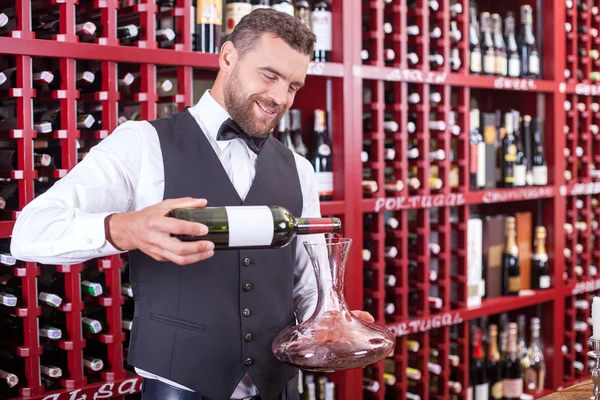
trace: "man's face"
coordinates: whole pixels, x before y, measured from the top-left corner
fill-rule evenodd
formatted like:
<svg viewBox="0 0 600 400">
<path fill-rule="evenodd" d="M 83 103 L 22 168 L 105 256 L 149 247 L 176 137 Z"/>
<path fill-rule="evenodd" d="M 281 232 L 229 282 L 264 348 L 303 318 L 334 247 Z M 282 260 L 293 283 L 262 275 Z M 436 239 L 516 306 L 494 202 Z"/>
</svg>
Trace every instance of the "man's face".
<svg viewBox="0 0 600 400">
<path fill-rule="evenodd" d="M 248 135 L 263 137 L 268 135 L 272 129 L 276 127 L 286 111 L 292 106 L 296 92 L 303 86 L 311 56 L 302 54 L 292 48 L 279 38 L 275 38 L 268 34 L 264 34 L 259 40 L 255 47 L 241 58 L 237 58 L 227 78 L 224 88 L 224 100 L 226 108 L 231 117 Z"/>
</svg>

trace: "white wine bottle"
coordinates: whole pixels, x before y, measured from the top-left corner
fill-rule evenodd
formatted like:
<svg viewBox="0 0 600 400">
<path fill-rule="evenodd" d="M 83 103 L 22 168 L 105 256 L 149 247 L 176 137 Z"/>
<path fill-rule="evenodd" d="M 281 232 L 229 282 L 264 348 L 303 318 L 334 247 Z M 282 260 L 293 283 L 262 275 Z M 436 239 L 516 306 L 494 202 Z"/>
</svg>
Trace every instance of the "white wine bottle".
<svg viewBox="0 0 600 400">
<path fill-rule="evenodd" d="M 236 206 L 230 207 L 182 208 L 172 210 L 168 216 L 188 221 L 201 223 L 207 226 L 209 230 L 208 234 L 204 236 L 173 235 L 183 241 L 190 241 L 207 240 L 214 243 L 216 249 L 233 248 L 281 248 L 290 244 L 296 235 L 327 233 L 339 233 L 341 229 L 341 222 L 339 218 L 296 218 L 285 208 L 278 206 Z"/>
</svg>

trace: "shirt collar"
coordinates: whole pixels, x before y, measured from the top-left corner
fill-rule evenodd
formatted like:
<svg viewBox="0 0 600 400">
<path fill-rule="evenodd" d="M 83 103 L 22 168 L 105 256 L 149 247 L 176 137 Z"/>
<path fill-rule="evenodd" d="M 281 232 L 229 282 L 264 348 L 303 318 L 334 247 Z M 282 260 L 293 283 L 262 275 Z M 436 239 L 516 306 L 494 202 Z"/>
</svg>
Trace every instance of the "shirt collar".
<svg viewBox="0 0 600 400">
<path fill-rule="evenodd" d="M 192 107 L 190 107 L 190 111 L 197 116 L 207 130 L 205 133 L 209 138 L 216 141 L 217 134 L 222 124 L 230 117 L 228 112 L 218 103 L 210 93 L 210 90 L 206 90 L 198 102 Z M 222 150 L 227 147 L 230 141 L 217 141 L 217 143 Z"/>
</svg>

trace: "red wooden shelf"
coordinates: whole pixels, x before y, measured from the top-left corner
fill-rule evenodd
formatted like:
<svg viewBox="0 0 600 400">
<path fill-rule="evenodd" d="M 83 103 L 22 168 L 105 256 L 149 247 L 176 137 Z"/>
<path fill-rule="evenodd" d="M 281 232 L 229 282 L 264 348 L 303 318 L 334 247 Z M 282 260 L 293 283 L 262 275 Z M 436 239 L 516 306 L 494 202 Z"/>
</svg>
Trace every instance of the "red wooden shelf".
<svg viewBox="0 0 600 400">
<path fill-rule="evenodd" d="M 325 216 L 326 215 L 339 215 L 344 213 L 344 202 L 342 201 L 329 201 L 327 202 L 321 202 L 321 214 Z"/>
</svg>

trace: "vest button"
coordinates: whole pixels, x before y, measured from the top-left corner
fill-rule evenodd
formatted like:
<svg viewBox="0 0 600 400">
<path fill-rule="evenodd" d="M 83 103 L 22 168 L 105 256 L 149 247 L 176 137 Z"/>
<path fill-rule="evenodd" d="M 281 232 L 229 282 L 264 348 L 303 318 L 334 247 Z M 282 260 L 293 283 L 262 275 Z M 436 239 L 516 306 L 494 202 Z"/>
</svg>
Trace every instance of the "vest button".
<svg viewBox="0 0 600 400">
<path fill-rule="evenodd" d="M 250 316 L 250 310 L 247 308 L 246 307 L 243 311 L 243 316 L 247 317 Z"/>
<path fill-rule="evenodd" d="M 244 258 L 242 263 L 243 263 L 244 266 L 249 266 L 251 263 L 251 259 L 247 257 L 245 258 Z"/>
<path fill-rule="evenodd" d="M 252 289 L 252 285 L 249 283 L 245 283 L 243 286 L 244 291 L 250 291 Z"/>
<path fill-rule="evenodd" d="M 251 358 L 247 358 L 244 363 L 245 365 L 245 366 L 249 367 L 253 364 L 253 360 Z"/>
<path fill-rule="evenodd" d="M 250 342 L 252 339 L 252 335 L 250 334 L 246 334 L 244 337 L 244 338 L 246 342 Z"/>
</svg>

